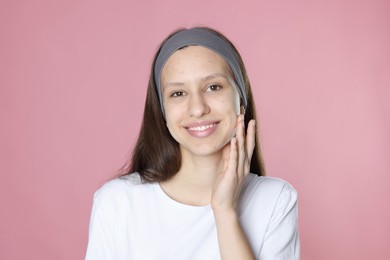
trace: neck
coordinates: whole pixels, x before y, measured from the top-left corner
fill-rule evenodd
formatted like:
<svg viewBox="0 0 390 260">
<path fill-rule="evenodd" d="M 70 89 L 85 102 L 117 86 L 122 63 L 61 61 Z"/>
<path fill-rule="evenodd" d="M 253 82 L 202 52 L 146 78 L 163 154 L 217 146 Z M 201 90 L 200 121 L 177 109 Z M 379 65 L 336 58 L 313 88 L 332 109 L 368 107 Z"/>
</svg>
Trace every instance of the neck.
<svg viewBox="0 0 390 260">
<path fill-rule="evenodd" d="M 206 205 L 210 203 L 213 186 L 218 176 L 223 170 L 223 163 L 222 152 L 213 154 L 214 155 L 201 156 L 190 154 L 182 151 L 182 161 L 181 168 L 173 178 L 168 181 L 160 184 L 161 186 L 170 197 L 182 203 L 193 205 Z"/>
<path fill-rule="evenodd" d="M 223 164 L 222 151 L 211 155 L 204 156 L 189 154 L 188 152 L 182 151 L 182 164 L 180 169 L 176 176 L 183 181 L 190 183 L 193 185 L 206 186 L 212 186 L 223 169 Z"/>
</svg>

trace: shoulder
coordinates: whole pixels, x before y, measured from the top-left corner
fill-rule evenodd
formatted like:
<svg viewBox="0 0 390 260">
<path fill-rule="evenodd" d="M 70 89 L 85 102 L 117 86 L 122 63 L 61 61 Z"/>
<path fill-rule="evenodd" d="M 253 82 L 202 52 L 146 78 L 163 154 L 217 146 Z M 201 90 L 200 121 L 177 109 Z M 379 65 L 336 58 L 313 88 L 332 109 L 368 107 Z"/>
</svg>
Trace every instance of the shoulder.
<svg viewBox="0 0 390 260">
<path fill-rule="evenodd" d="M 291 184 L 284 180 L 279 178 L 264 176 L 258 176 L 254 174 L 249 174 L 246 179 L 244 185 L 244 189 L 248 191 L 249 192 L 259 192 L 263 194 L 261 195 L 270 195 L 291 193 L 296 194 L 297 192 Z"/>
<path fill-rule="evenodd" d="M 246 179 L 245 184 L 247 189 L 252 189 L 254 190 L 261 189 L 262 192 L 289 192 L 296 193 L 296 191 L 292 185 L 286 181 L 282 179 L 274 177 L 264 176 L 260 176 L 253 174 L 249 174 Z"/>
<path fill-rule="evenodd" d="M 126 201 L 131 197 L 133 193 L 142 183 L 138 173 L 134 173 L 132 174 L 110 180 L 100 187 L 94 194 L 94 204 L 102 205 L 106 206 L 115 206 L 119 203 L 122 203 Z"/>
<path fill-rule="evenodd" d="M 258 176 L 254 174 L 249 174 L 246 179 L 243 188 L 241 195 L 241 207 L 245 208 L 250 204 L 254 204 L 263 208 L 268 207 L 274 208 L 277 204 L 286 203 L 295 203 L 297 199 L 297 192 L 293 186 L 286 181 L 282 179 L 273 177 L 263 176 Z"/>
</svg>

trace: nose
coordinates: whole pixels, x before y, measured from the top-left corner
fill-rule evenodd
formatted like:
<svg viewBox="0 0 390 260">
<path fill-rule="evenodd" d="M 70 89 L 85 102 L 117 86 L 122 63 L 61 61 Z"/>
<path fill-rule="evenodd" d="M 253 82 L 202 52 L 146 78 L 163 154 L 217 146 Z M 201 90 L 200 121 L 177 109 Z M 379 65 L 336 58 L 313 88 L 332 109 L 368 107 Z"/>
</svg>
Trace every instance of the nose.
<svg viewBox="0 0 390 260">
<path fill-rule="evenodd" d="M 189 113 L 191 117 L 200 117 L 206 114 L 210 111 L 206 98 L 201 94 L 203 93 L 192 93 L 189 100 Z"/>
</svg>

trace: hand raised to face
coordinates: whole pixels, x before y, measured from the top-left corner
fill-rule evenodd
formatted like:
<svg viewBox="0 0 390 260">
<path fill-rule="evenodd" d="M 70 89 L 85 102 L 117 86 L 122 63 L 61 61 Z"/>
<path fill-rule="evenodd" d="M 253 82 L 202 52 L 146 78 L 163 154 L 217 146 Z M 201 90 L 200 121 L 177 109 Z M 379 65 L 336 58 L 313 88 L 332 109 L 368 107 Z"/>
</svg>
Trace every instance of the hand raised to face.
<svg viewBox="0 0 390 260">
<path fill-rule="evenodd" d="M 249 174 L 250 167 L 250 163 L 253 153 L 255 145 L 255 120 L 251 120 L 248 125 L 247 133 L 245 135 L 244 115 L 239 115 L 237 120 L 236 135 L 226 147 L 224 147 L 224 170 L 219 176 L 214 186 L 212 196 L 211 205 L 215 213 L 221 213 L 235 211 L 239 195 L 246 176 Z"/>
</svg>

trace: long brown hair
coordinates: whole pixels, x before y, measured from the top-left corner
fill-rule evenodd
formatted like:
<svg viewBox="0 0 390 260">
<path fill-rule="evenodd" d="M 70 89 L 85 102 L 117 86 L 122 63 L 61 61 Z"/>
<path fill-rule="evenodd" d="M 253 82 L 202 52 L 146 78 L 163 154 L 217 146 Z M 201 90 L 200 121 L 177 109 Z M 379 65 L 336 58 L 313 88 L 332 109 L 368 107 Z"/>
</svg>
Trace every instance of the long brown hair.
<svg viewBox="0 0 390 260">
<path fill-rule="evenodd" d="M 181 166 L 181 155 L 179 145 L 175 139 L 171 135 L 166 125 L 166 122 L 160 107 L 154 76 L 154 69 L 156 60 L 162 47 L 169 38 L 185 29 L 179 29 L 168 36 L 161 44 L 153 59 L 144 110 L 143 118 L 138 139 L 131 156 L 128 161 L 124 166 L 120 175 L 124 176 L 135 172 L 139 173 L 143 182 L 162 182 L 167 180 L 174 176 L 179 170 Z M 246 128 L 251 119 L 257 119 L 255 106 L 250 84 L 244 64 L 240 55 L 234 45 L 223 35 L 214 29 L 202 27 L 202 28 L 210 31 L 226 41 L 233 49 L 239 60 L 243 75 L 248 103 L 245 112 L 245 124 Z M 265 171 L 259 144 L 258 137 L 256 134 L 256 143 L 253 154 L 250 167 L 250 172 L 261 176 L 265 175 Z"/>
</svg>

